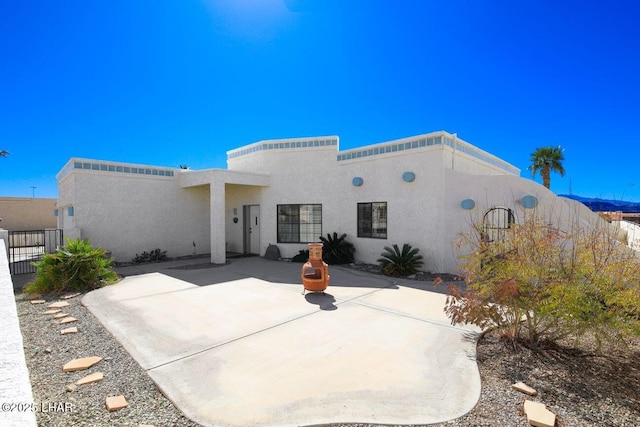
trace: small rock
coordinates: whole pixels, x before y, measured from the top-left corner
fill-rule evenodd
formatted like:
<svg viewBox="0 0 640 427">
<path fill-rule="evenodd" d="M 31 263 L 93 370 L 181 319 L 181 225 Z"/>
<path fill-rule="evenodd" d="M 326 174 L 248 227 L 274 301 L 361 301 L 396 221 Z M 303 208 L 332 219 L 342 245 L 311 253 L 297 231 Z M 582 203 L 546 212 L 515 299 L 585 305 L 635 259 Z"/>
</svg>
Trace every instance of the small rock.
<svg viewBox="0 0 640 427">
<path fill-rule="evenodd" d="M 63 372 L 70 372 L 80 370 L 85 370 L 99 362 L 102 358 L 98 356 L 93 356 L 91 357 L 87 357 L 79 359 L 75 359 L 70 361 L 63 366 Z"/>
<path fill-rule="evenodd" d="M 114 396 L 106 398 L 106 406 L 109 412 L 110 411 L 115 411 L 124 408 L 128 406 L 128 404 L 124 396 L 120 395 L 118 396 Z"/>
<path fill-rule="evenodd" d="M 76 390 L 77 386 L 75 384 L 71 384 L 67 386 L 66 389 L 67 392 L 72 392 Z"/>
<path fill-rule="evenodd" d="M 61 308 L 66 307 L 70 305 L 68 302 L 64 301 L 58 301 L 60 302 L 56 302 L 47 306 L 49 308 Z"/>
<path fill-rule="evenodd" d="M 112 359 L 113 358 L 108 356 L 103 359 L 106 361 L 111 361 Z"/>
<path fill-rule="evenodd" d="M 78 385 L 82 385 L 94 383 L 100 381 L 104 378 L 104 376 L 102 372 L 98 372 L 91 374 L 84 377 L 79 380 L 74 384 Z"/>
<path fill-rule="evenodd" d="M 521 392 L 529 395 L 534 396 L 537 394 L 537 391 L 529 386 L 522 382 L 519 382 L 512 385 L 513 388 Z"/>
<path fill-rule="evenodd" d="M 34 350 L 34 354 L 40 353 L 38 352 L 40 351 L 39 347 L 35 347 Z"/>
<path fill-rule="evenodd" d="M 525 400 L 524 405 L 524 411 L 527 417 L 527 422 L 532 425 L 536 427 L 555 427 L 556 416 L 553 412 L 549 411 L 543 403 L 536 402 L 528 400 Z"/>
<path fill-rule="evenodd" d="M 48 354 L 52 353 L 52 352 L 51 348 L 46 348 L 44 351 L 44 353 Z"/>
<path fill-rule="evenodd" d="M 64 335 L 73 333 L 77 333 L 78 331 L 77 327 L 71 327 L 69 328 L 68 328 L 61 330 L 61 335 Z"/>
</svg>

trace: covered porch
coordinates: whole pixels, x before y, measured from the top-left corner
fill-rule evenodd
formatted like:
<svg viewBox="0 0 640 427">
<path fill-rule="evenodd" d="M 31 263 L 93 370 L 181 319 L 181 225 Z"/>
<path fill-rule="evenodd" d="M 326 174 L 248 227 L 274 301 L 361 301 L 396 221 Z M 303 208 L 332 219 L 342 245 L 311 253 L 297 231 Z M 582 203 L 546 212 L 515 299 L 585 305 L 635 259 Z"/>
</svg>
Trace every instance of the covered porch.
<svg viewBox="0 0 640 427">
<path fill-rule="evenodd" d="M 199 171 L 183 171 L 180 175 L 180 184 L 181 188 L 208 186 L 210 197 L 210 234 L 211 262 L 217 264 L 225 264 L 227 249 L 239 252 L 251 252 L 260 248 L 259 227 L 261 221 L 259 212 L 261 189 L 271 185 L 271 176 L 267 174 L 234 171 L 219 169 L 210 169 Z M 258 234 L 251 237 L 251 233 Z"/>
</svg>

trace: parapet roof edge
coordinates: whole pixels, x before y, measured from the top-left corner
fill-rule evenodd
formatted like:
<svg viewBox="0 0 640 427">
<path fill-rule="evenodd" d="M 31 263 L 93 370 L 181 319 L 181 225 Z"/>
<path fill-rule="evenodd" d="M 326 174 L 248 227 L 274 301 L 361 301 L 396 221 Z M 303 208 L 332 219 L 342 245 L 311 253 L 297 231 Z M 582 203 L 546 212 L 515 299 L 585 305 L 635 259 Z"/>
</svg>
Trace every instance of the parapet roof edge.
<svg viewBox="0 0 640 427">
<path fill-rule="evenodd" d="M 237 148 L 229 150 L 226 153 L 228 157 L 231 154 L 236 152 L 245 151 L 253 147 L 259 146 L 263 144 L 290 143 L 303 142 L 307 141 L 334 140 L 336 141 L 336 144 L 326 146 L 339 146 L 339 136 L 335 135 L 327 135 L 325 136 L 321 136 L 299 137 L 291 138 L 273 139 L 261 140 L 256 142 L 241 146 Z"/>
<path fill-rule="evenodd" d="M 77 162 L 84 163 L 91 163 L 107 165 L 139 168 L 176 171 L 181 169 L 180 168 L 136 163 L 132 163 L 117 161 L 82 158 L 78 157 L 71 157 L 56 175 L 56 180 L 59 181 L 67 175 L 75 168 L 71 167 Z"/>
<path fill-rule="evenodd" d="M 379 150 L 380 154 L 385 153 L 380 148 L 398 145 L 411 144 L 411 148 L 416 148 L 416 141 L 431 139 L 444 136 L 445 140 L 440 146 L 448 146 L 455 151 L 464 153 L 500 168 L 515 175 L 520 175 L 521 170 L 507 161 L 468 142 L 457 136 L 457 133 L 452 134 L 446 131 L 442 130 L 424 134 L 416 135 L 402 138 L 349 149 L 338 152 L 338 159 L 346 159 L 350 155 L 375 150 Z M 419 147 L 430 144 L 418 144 Z"/>
</svg>

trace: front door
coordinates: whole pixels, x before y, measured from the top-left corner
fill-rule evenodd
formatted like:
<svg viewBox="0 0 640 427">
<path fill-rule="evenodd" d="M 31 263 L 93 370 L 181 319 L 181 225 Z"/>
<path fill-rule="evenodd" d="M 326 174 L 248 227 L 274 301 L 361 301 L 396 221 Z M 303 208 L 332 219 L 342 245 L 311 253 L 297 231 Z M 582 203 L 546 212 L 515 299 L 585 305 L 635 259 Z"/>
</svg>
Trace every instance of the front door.
<svg viewBox="0 0 640 427">
<path fill-rule="evenodd" d="M 244 253 L 260 254 L 260 205 L 245 205 L 243 210 L 244 216 Z"/>
</svg>

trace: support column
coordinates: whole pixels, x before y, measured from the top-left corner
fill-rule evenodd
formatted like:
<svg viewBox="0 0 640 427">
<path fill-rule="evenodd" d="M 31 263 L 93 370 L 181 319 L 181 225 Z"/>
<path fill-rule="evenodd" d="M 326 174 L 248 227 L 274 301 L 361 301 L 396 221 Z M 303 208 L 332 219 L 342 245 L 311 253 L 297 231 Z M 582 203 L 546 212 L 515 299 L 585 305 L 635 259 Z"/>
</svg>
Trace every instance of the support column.
<svg viewBox="0 0 640 427">
<path fill-rule="evenodd" d="M 219 179 L 213 178 L 210 184 L 210 235 L 211 257 L 211 262 L 215 264 L 224 264 L 226 261 L 226 253 L 225 206 L 225 184 L 223 179 Z"/>
</svg>

